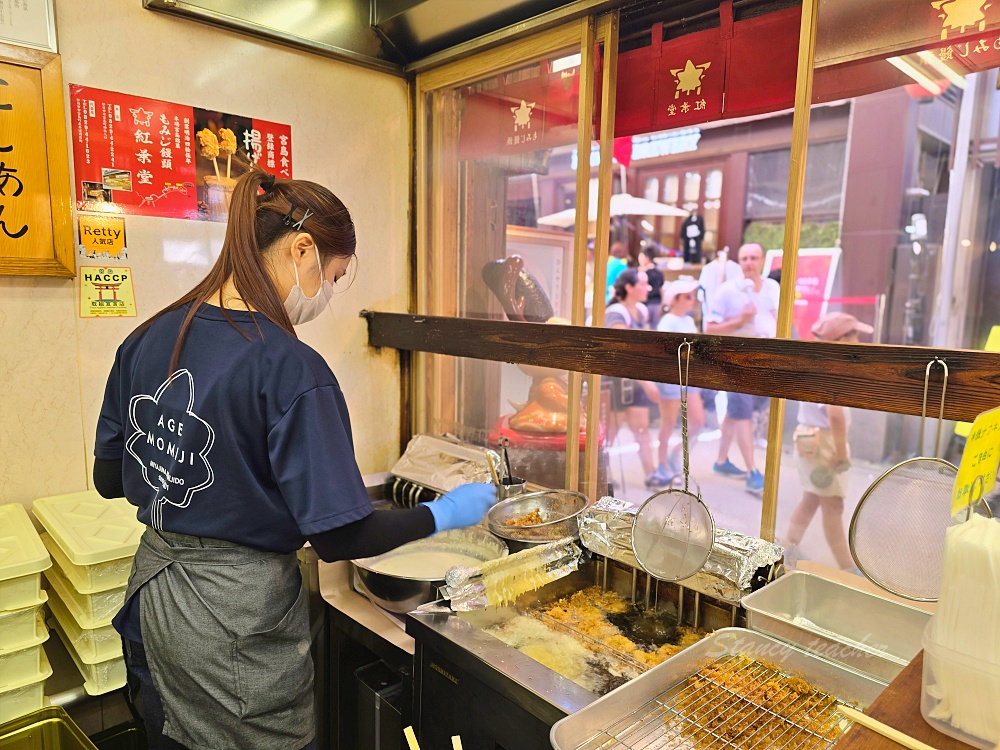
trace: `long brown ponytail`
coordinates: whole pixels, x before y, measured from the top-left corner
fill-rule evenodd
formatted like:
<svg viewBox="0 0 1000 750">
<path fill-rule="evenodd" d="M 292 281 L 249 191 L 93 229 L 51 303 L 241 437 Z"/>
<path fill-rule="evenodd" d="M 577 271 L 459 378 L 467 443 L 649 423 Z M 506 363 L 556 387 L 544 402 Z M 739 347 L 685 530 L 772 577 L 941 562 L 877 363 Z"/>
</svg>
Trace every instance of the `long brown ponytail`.
<svg viewBox="0 0 1000 750">
<path fill-rule="evenodd" d="M 353 222 L 345 205 L 327 188 L 309 181 L 277 179 L 251 164 L 249 170 L 237 180 L 232 193 L 226 235 L 219 258 L 206 276 L 197 286 L 138 327 L 137 331 L 143 331 L 162 315 L 191 303 L 180 329 L 171 358 L 170 373 L 176 369 L 186 335 L 199 308 L 215 293 L 219 294 L 219 305 L 225 319 L 250 341 L 250 335 L 237 326 L 223 305 L 221 289 L 230 276 L 242 301 L 294 337 L 295 331 L 271 278 L 265 259 L 265 252 L 287 234 L 301 231 L 310 233 L 324 262 L 333 257 L 349 257 L 355 254 L 356 240 Z"/>
</svg>

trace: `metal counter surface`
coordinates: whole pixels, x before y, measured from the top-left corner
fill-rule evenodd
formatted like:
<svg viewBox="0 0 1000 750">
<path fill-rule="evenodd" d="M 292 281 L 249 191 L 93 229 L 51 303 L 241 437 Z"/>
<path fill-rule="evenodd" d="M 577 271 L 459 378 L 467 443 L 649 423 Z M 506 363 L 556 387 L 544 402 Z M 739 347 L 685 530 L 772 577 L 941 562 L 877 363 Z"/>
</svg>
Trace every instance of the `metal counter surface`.
<svg viewBox="0 0 1000 750">
<path fill-rule="evenodd" d="M 410 612 L 406 618 L 406 629 L 421 645 L 462 667 L 468 675 L 477 679 L 540 720 L 550 724 L 594 702 L 599 696 L 581 687 L 485 632 L 468 620 L 455 614 Z"/>
<path fill-rule="evenodd" d="M 335 625 L 378 655 L 391 663 L 398 660 L 403 653 L 412 659 L 415 649 L 414 639 L 390 619 L 391 615 L 380 610 L 366 598 L 352 589 L 350 581 L 350 564 L 347 560 L 331 563 L 319 562 L 320 590 L 322 597 L 332 608 L 332 620 Z"/>
</svg>

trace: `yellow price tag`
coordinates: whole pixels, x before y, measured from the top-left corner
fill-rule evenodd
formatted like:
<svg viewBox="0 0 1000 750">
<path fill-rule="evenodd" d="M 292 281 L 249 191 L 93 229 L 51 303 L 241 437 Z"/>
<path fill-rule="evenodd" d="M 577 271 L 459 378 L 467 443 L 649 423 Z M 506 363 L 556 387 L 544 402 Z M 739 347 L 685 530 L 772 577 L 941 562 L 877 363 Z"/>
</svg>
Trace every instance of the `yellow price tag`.
<svg viewBox="0 0 1000 750">
<path fill-rule="evenodd" d="M 987 493 L 994 487 L 1000 460 L 1000 406 L 979 415 L 973 423 L 968 436 L 953 491 L 952 506 L 952 515 L 956 514 Z"/>
</svg>

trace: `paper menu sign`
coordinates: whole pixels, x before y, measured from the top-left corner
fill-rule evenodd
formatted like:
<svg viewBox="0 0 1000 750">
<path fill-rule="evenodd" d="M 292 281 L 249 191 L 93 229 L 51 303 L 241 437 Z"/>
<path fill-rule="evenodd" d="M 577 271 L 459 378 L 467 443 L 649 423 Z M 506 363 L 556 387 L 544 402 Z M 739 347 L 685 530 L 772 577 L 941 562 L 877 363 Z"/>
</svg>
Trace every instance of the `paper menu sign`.
<svg viewBox="0 0 1000 750">
<path fill-rule="evenodd" d="M 952 515 L 956 514 L 990 491 L 995 485 L 997 472 L 1000 467 L 1000 406 L 979 415 L 972 425 L 965 447 L 953 491 L 952 504 Z"/>
</svg>

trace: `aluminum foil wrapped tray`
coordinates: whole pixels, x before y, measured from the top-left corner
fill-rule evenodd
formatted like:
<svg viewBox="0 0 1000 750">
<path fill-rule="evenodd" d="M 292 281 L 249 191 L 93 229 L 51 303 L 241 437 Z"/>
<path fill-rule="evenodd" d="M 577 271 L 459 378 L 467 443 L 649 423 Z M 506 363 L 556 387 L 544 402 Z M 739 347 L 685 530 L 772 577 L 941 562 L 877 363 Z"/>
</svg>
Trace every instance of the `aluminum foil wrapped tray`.
<svg viewBox="0 0 1000 750">
<path fill-rule="evenodd" d="M 717 527 L 715 531 L 714 549 L 702 571 L 684 582 L 685 586 L 728 601 L 737 602 L 750 590 L 750 583 L 755 572 L 780 560 L 784 551 L 782 547 L 764 540 Z M 613 497 L 603 497 L 582 513 L 579 519 L 580 542 L 591 551 L 636 567 L 640 567 L 632 550 L 632 524 L 638 505 Z"/>
<path fill-rule="evenodd" d="M 431 489 L 439 493 L 445 493 L 465 484 L 476 482 L 491 482 L 491 476 L 486 459 L 486 452 L 481 448 L 440 437 L 420 433 L 410 440 L 404 453 L 391 469 L 392 475 Z M 500 459 L 496 452 L 488 451 L 495 465 L 499 465 Z"/>
</svg>

